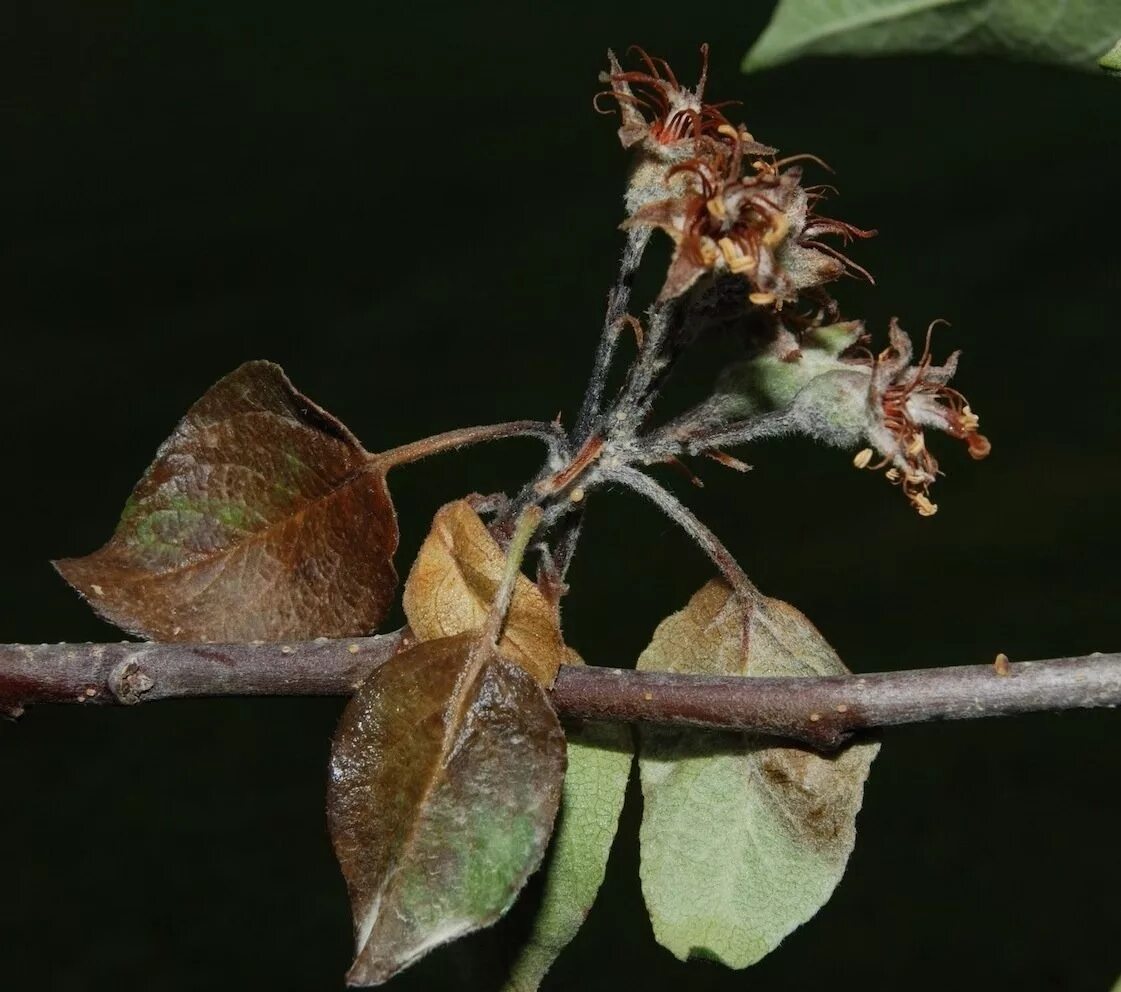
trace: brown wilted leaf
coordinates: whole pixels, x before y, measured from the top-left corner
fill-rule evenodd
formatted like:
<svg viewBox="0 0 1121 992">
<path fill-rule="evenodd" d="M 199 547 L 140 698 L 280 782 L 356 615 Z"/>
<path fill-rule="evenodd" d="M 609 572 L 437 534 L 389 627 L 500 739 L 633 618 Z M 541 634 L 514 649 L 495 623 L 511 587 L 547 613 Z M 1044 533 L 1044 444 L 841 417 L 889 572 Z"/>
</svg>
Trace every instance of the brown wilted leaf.
<svg viewBox="0 0 1121 992">
<path fill-rule="evenodd" d="M 643 891 L 657 940 L 682 959 L 699 955 L 742 968 L 759 960 L 824 904 L 841 877 L 855 841 L 855 817 L 862 803 L 863 785 L 879 744 L 858 743 L 830 756 L 795 747 L 778 747 L 750 735 L 640 727 L 640 765 L 644 802 L 641 842 Z M 760 597 L 749 606 L 732 597 L 726 584 L 713 580 L 698 592 L 684 609 L 663 621 L 637 665 L 642 670 L 714 675 L 781 676 L 841 675 L 849 672 L 829 645 L 801 613 L 780 600 Z"/>
<path fill-rule="evenodd" d="M 398 578 L 391 560 L 399 541 L 396 517 L 383 474 L 344 425 L 294 389 L 278 365 L 258 360 L 245 364 L 215 384 L 186 414 L 133 491 L 111 541 L 87 557 L 54 562 L 60 573 L 107 619 L 129 631 L 152 639 L 228 641 L 290 639 L 363 634 L 374 630 L 391 606 Z"/>
<path fill-rule="evenodd" d="M 472 633 L 420 643 L 376 669 L 347 707 L 333 742 L 328 807 L 331 836 L 349 890 L 356 938 L 356 959 L 347 977 L 350 985 L 379 985 L 434 947 L 493 922 L 505 913 L 544 854 L 559 804 L 566 763 L 564 734 L 544 690 L 525 670 L 502 659 L 489 644 Z"/>
<path fill-rule="evenodd" d="M 481 629 L 488 614 L 503 574 L 506 556 L 471 505 L 462 500 L 447 504 L 438 511 L 406 581 L 403 599 L 404 609 L 413 632 L 422 641 Z M 500 654 L 525 668 L 545 686 L 551 686 L 560 665 L 565 661 L 565 648 L 556 611 L 533 582 L 519 574 L 499 647 Z"/>
</svg>

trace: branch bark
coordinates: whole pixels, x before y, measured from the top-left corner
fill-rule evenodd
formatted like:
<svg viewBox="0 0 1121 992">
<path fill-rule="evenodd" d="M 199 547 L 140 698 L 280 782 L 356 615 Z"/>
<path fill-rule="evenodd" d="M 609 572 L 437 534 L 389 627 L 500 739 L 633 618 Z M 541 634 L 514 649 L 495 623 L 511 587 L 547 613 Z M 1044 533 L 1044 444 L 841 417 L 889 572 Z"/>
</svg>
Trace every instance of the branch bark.
<svg viewBox="0 0 1121 992">
<path fill-rule="evenodd" d="M 796 741 L 822 749 L 838 748 L 861 731 L 902 724 L 1011 715 L 1029 712 L 1121 705 L 1121 653 L 998 665 L 961 666 L 841 677 L 769 678 L 686 676 L 587 666 L 562 668 L 551 694 L 558 712 L 568 717 L 732 729 Z M 348 695 L 378 666 L 411 642 L 407 630 L 373 637 L 280 644 L 117 643 L 0 646 L 0 713 L 15 717 L 28 705 L 45 703 L 128 704 L 174 698 L 220 696 Z"/>
</svg>

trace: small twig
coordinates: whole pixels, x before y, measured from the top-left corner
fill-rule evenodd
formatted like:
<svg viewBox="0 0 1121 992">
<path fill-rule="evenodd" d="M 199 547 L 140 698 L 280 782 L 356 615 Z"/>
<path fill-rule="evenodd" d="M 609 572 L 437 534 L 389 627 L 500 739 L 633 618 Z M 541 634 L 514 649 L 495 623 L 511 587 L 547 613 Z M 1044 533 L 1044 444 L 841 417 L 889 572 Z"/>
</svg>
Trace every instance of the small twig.
<svg viewBox="0 0 1121 992">
<path fill-rule="evenodd" d="M 568 717 L 718 728 L 767 735 L 830 750 L 845 743 L 857 732 L 902 724 L 1002 716 L 1031 712 L 1121 705 L 1121 654 L 1098 655 L 1022 663 L 950 667 L 853 676 L 772 678 L 689 676 L 581 666 L 562 666 L 551 695 L 558 712 Z M 292 643 L 212 645 L 161 643 L 0 646 L 0 711 L 15 715 L 33 703 L 128 704 L 181 697 L 236 696 L 349 695 L 374 669 L 410 642 L 406 631 L 372 637 Z"/>
<path fill-rule="evenodd" d="M 667 348 L 681 313 L 680 300 L 674 299 L 653 306 L 648 313 L 648 324 L 642 346 L 636 359 L 629 369 L 615 409 L 624 415 L 624 422 L 629 430 L 636 432 L 640 429 L 672 364 Z"/>
<path fill-rule="evenodd" d="M 616 285 L 609 293 L 603 330 L 593 363 L 593 369 L 572 436 L 578 445 L 587 439 L 600 415 L 602 401 L 618 340 L 628 308 L 633 281 L 651 234 L 649 228 L 632 228 L 628 232 Z"/>
</svg>

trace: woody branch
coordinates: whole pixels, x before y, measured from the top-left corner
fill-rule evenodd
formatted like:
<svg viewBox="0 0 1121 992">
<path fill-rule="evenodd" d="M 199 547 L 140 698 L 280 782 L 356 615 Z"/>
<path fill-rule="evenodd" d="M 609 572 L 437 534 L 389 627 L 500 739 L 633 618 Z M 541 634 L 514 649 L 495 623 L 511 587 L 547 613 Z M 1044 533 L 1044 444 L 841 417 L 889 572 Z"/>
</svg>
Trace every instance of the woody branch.
<svg viewBox="0 0 1121 992">
<path fill-rule="evenodd" d="M 552 691 L 552 701 L 561 715 L 576 718 L 729 729 L 786 739 L 826 750 L 840 746 L 860 732 L 894 725 L 1084 708 L 1115 707 L 1121 703 L 1121 652 L 1029 662 L 950 667 L 835 677 L 748 678 L 676 675 L 596 667 L 562 667 Z M 371 672 L 410 642 L 407 631 L 370 637 L 280 644 L 116 643 L 0 646 L 0 713 L 17 717 L 28 705 L 48 703 L 129 704 L 175 698 L 226 696 L 348 696 Z"/>
</svg>

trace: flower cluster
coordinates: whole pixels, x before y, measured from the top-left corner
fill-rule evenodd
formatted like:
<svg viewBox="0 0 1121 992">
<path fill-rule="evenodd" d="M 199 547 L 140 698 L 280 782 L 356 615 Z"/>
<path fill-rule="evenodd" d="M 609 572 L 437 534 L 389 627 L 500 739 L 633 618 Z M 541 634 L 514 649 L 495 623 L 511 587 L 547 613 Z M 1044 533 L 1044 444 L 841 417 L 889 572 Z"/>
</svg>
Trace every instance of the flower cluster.
<svg viewBox="0 0 1121 992">
<path fill-rule="evenodd" d="M 610 52 L 610 71 L 600 77 L 612 87 L 603 94 L 617 101 L 623 121 L 618 133 L 624 147 L 636 149 L 636 162 L 625 199 L 629 215 L 624 227 L 661 229 L 674 241 L 675 251 L 659 299 L 663 301 L 683 295 L 707 275 L 729 275 L 744 279 L 751 304 L 779 309 L 806 293 L 820 303 L 828 296 L 819 288 L 849 271 L 871 279 L 870 275 L 821 238 L 836 235 L 843 243 L 875 234 L 813 212 L 830 187 L 803 187 L 799 161 L 816 158 L 806 154 L 778 160 L 774 149 L 757 142 L 744 126 L 730 123 L 721 109 L 728 104 L 706 104 L 703 99 L 708 48 L 704 48 L 705 66 L 695 91 L 681 86 L 667 64 L 638 50 L 646 71 L 625 71 Z"/>
</svg>

